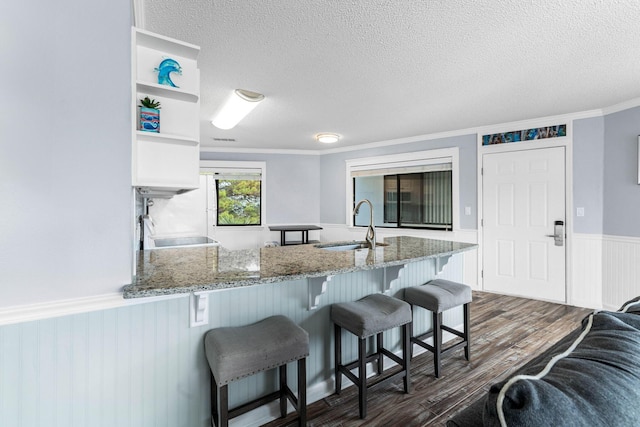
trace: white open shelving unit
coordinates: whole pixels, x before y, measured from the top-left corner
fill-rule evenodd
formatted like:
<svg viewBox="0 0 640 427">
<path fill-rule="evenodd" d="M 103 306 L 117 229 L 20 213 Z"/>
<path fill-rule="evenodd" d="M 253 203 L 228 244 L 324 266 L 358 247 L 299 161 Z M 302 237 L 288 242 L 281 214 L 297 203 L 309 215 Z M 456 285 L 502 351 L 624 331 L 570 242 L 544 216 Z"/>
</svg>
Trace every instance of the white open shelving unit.
<svg viewBox="0 0 640 427">
<path fill-rule="evenodd" d="M 186 190 L 199 188 L 199 148 L 200 72 L 197 62 L 200 47 L 133 27 L 132 32 L 132 112 L 133 123 L 132 144 L 132 185 L 148 192 L 160 191 L 177 193 Z M 161 102 L 159 133 L 138 130 L 138 107 L 140 100 L 146 96 Z M 156 69 L 164 58 L 171 58 L 177 61 L 182 69 L 182 76 L 172 72 L 171 78 L 178 88 L 158 84 Z"/>
</svg>

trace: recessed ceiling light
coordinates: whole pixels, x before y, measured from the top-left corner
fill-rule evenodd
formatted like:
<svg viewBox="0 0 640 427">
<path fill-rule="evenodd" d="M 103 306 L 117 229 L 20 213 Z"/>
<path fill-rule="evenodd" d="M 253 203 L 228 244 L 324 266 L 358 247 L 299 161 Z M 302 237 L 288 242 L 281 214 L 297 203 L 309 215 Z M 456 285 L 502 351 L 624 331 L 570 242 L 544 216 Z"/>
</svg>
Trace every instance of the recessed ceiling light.
<svg viewBox="0 0 640 427">
<path fill-rule="evenodd" d="M 340 135 L 333 133 L 320 133 L 315 136 L 315 137 L 318 142 L 325 143 L 333 143 L 337 142 L 340 138 Z"/>
</svg>

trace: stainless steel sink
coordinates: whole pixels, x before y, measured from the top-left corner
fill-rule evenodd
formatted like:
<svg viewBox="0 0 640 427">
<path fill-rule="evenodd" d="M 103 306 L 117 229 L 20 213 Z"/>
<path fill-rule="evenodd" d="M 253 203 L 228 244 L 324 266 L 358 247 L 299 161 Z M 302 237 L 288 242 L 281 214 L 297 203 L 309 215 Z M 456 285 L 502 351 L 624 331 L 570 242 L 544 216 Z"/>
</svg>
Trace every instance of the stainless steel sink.
<svg viewBox="0 0 640 427">
<path fill-rule="evenodd" d="M 181 237 L 167 238 L 153 239 L 155 246 L 155 248 L 160 249 L 182 247 L 189 246 L 187 247 L 206 246 L 218 246 L 221 244 L 219 242 L 206 236 L 193 236 L 191 237 Z"/>
<path fill-rule="evenodd" d="M 336 242 L 324 244 L 320 244 L 313 246 L 320 249 L 332 251 L 348 251 L 362 249 L 369 249 L 369 244 L 365 241 L 354 241 L 352 242 Z M 381 243 L 376 243 L 376 248 L 381 247 L 388 246 L 388 244 L 380 242 Z"/>
</svg>

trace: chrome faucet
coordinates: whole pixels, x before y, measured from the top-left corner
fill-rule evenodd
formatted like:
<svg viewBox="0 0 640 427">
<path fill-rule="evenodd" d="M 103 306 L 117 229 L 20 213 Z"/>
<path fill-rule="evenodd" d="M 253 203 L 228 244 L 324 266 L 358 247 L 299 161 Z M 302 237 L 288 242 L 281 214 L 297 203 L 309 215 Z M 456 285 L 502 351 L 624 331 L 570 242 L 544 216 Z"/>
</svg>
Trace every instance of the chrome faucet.
<svg viewBox="0 0 640 427">
<path fill-rule="evenodd" d="M 359 211 L 360 206 L 364 203 L 368 204 L 370 208 L 370 223 L 368 227 L 365 239 L 369 245 L 369 248 L 375 250 L 376 244 L 376 235 L 374 226 L 373 207 L 371 202 L 367 199 L 361 199 L 357 204 L 353 212 L 353 215 L 357 215 Z"/>
</svg>

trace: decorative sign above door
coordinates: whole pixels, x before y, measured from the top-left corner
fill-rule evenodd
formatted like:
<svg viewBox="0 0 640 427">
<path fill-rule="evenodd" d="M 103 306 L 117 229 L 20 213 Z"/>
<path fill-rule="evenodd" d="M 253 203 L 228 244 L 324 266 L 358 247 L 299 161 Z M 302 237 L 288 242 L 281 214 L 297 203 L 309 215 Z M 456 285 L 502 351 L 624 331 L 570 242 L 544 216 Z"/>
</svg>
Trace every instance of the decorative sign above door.
<svg viewBox="0 0 640 427">
<path fill-rule="evenodd" d="M 566 124 L 561 124 L 552 126 L 534 128 L 514 131 L 483 135 L 482 140 L 482 146 L 526 141 L 562 137 L 566 137 Z"/>
</svg>

